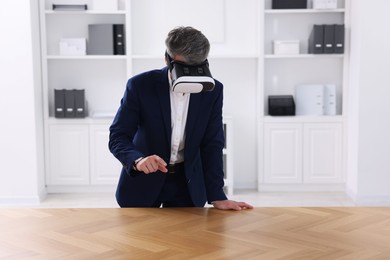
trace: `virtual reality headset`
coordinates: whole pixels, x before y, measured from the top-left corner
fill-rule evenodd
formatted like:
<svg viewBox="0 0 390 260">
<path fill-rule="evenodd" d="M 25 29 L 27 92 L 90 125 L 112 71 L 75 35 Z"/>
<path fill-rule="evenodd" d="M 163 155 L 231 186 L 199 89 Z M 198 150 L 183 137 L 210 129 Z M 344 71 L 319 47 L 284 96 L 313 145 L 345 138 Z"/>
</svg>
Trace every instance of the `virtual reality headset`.
<svg viewBox="0 0 390 260">
<path fill-rule="evenodd" d="M 206 91 L 210 91 L 214 90 L 215 82 L 213 78 L 209 69 L 209 64 L 207 58 L 203 63 L 195 65 L 189 65 L 182 62 L 176 61 L 171 58 L 166 51 L 165 55 L 168 61 L 168 66 L 171 72 L 172 78 L 172 91 L 178 93 L 197 93 Z"/>
</svg>

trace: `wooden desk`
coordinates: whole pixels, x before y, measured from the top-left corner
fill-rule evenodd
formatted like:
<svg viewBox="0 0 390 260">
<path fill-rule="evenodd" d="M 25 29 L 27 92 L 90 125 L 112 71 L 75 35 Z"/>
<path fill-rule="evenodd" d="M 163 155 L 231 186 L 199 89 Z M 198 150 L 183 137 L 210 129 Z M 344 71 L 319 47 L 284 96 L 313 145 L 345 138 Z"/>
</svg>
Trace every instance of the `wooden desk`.
<svg viewBox="0 0 390 260">
<path fill-rule="evenodd" d="M 343 259 L 390 259 L 390 208 L 258 208 L 241 212 L 229 211 L 221 211 L 210 208 L 176 209 L 142 209 L 0 209 L 0 259 L 175 259 L 187 259 L 195 257 L 199 259 Z"/>
</svg>

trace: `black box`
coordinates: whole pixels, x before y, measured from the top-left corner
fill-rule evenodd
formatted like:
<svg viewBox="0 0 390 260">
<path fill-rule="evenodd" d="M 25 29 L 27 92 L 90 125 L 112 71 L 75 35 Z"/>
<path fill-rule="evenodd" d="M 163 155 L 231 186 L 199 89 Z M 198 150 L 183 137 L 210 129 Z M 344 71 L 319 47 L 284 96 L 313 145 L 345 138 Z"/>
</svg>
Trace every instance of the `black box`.
<svg viewBox="0 0 390 260">
<path fill-rule="evenodd" d="M 306 9 L 307 7 L 307 0 L 272 0 L 272 9 Z"/>
<path fill-rule="evenodd" d="M 276 116 L 288 116 L 295 115 L 295 103 L 292 95 L 275 95 L 273 96 L 268 96 L 268 111 L 269 115 Z"/>
</svg>

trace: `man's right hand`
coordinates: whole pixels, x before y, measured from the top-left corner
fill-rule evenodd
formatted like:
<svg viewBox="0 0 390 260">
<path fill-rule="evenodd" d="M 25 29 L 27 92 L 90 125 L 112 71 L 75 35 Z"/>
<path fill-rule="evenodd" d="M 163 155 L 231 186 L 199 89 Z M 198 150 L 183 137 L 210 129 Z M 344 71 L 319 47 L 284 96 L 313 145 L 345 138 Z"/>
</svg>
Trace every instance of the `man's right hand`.
<svg viewBox="0 0 390 260">
<path fill-rule="evenodd" d="M 137 172 L 138 171 L 143 172 L 146 174 L 153 173 L 159 170 L 160 171 L 165 173 L 168 172 L 168 169 L 166 168 L 167 164 L 162 158 L 156 155 L 151 155 L 140 160 L 136 165 Z"/>
</svg>

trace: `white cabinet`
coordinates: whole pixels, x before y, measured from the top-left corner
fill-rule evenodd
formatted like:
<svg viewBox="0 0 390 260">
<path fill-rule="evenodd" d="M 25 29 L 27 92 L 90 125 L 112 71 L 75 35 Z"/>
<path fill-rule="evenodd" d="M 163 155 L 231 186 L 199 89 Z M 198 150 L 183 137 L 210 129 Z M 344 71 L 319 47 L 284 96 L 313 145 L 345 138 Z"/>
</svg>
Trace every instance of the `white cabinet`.
<svg viewBox="0 0 390 260">
<path fill-rule="evenodd" d="M 342 144 L 341 140 L 342 132 L 342 128 L 340 124 L 334 123 L 313 123 L 309 124 L 304 124 L 303 133 L 303 181 L 306 183 L 336 183 L 343 182 L 342 169 Z"/>
<path fill-rule="evenodd" d="M 47 180 L 47 184 L 50 189 L 53 186 L 99 186 L 104 185 L 113 186 L 118 182 L 121 169 L 121 165 L 117 159 L 111 154 L 108 148 L 109 132 L 109 122 L 89 124 L 85 122 L 80 124 L 75 119 L 68 122 L 57 122 L 57 120 L 51 120 L 49 124 L 49 136 L 47 160 L 48 164 Z"/>
<path fill-rule="evenodd" d="M 339 183 L 343 181 L 342 170 L 342 145 L 341 141 L 342 127 L 340 123 L 265 123 L 264 130 L 264 183 Z"/>
<path fill-rule="evenodd" d="M 313 0 L 308 0 L 308 9 L 272 9 L 272 0 L 264 0 L 263 5 L 263 11 L 260 20 L 260 30 L 264 40 L 259 61 L 259 74 L 258 109 L 259 140 L 259 191 L 263 184 L 285 184 L 290 187 L 295 187 L 299 184 L 306 184 L 329 185 L 344 183 L 343 169 L 344 145 L 343 130 L 347 115 L 346 107 L 348 96 L 348 72 L 349 38 L 350 25 L 349 20 L 350 0 L 339 0 L 336 9 L 318 10 L 312 9 Z M 310 115 L 288 116 L 270 116 L 268 110 L 268 96 L 273 95 L 292 95 L 295 100 L 295 87 L 302 84 L 311 85 L 333 84 L 336 88 L 336 114 L 324 116 Z M 308 40 L 314 24 L 345 24 L 344 54 L 308 54 Z M 273 45 L 274 41 L 299 41 L 299 54 L 282 55 L 274 54 Z"/>
<path fill-rule="evenodd" d="M 266 124 L 264 131 L 264 183 L 300 183 L 302 180 L 302 125 L 298 124 L 280 124 L 277 123 L 273 124 Z"/>
<path fill-rule="evenodd" d="M 48 185 L 80 185 L 89 184 L 89 132 L 88 125 L 73 125 L 49 125 L 49 147 L 47 156 L 48 160 L 48 171 L 46 175 Z"/>
<path fill-rule="evenodd" d="M 91 169 L 90 173 L 91 177 L 91 185 L 98 185 L 115 184 L 118 182 L 122 166 L 120 162 L 111 154 L 108 148 L 109 134 L 109 125 L 101 124 L 94 124 L 90 126 L 90 151 Z"/>
</svg>

